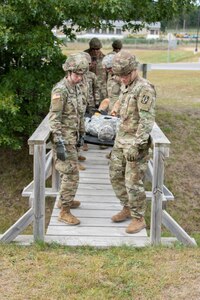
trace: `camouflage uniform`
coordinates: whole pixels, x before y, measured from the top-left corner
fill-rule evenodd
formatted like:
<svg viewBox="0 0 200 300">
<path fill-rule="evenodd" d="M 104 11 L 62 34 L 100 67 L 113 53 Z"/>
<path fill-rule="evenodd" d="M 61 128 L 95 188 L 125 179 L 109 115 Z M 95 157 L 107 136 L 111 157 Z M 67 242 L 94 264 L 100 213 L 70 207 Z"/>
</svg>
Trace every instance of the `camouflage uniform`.
<svg viewBox="0 0 200 300">
<path fill-rule="evenodd" d="M 99 87 L 97 83 L 97 79 L 96 75 L 92 72 L 88 70 L 84 77 L 85 77 L 85 84 L 87 81 L 87 86 L 88 90 L 86 98 L 87 106 L 87 112 L 91 112 L 91 110 L 99 106 L 100 100 Z M 80 54 L 84 56 L 87 60 L 90 66 L 91 62 L 91 58 L 89 54 L 89 53 L 84 52 L 80 52 Z M 86 94 L 85 90 L 84 86 L 83 89 L 83 93 Z M 83 85 L 83 83 L 81 84 Z"/>
<path fill-rule="evenodd" d="M 74 199 L 77 190 L 79 178 L 78 161 L 77 148 L 76 146 L 79 139 L 84 133 L 84 109 L 82 99 L 82 94 L 78 85 L 71 85 L 66 77 L 56 84 L 52 90 L 51 99 L 51 103 L 49 115 L 49 123 L 52 135 L 53 148 L 55 159 L 55 168 L 59 171 L 61 180 L 60 191 L 60 199 L 62 202 L 62 207 L 70 207 L 70 205 Z M 63 141 L 66 151 L 66 158 L 64 161 L 58 158 L 56 152 L 56 146 L 59 141 Z M 63 68 L 66 72 L 69 71 L 79 74 L 78 72 L 86 71 L 86 60 L 82 64 L 82 70 L 74 69 L 73 64 L 70 68 L 70 60 L 69 58 L 63 66 Z M 76 57 L 79 62 L 81 57 Z"/>
<path fill-rule="evenodd" d="M 123 46 L 122 43 L 123 42 L 119 39 L 117 39 L 113 41 L 112 45 L 113 51 L 117 52 L 121 50 Z"/>
<path fill-rule="evenodd" d="M 123 207 L 129 207 L 130 211 L 131 217 L 140 219 L 144 215 L 146 199 L 143 181 L 147 166 L 149 155 L 149 137 L 154 123 L 155 115 L 155 105 L 156 95 L 154 87 L 150 82 L 137 75 L 131 83 L 127 86 L 122 85 L 122 91 L 120 95 L 120 123 L 112 152 L 110 166 L 110 177 L 113 188 Z M 132 60 L 129 65 L 121 63 L 126 55 L 119 52 L 115 57 L 113 63 L 113 72 L 120 76 L 129 74 L 132 71 L 137 69 L 137 63 L 132 55 Z M 135 149 L 136 155 L 134 160 L 130 161 L 128 158 L 127 160 L 130 149 Z"/>
<path fill-rule="evenodd" d="M 112 48 L 113 48 L 112 52 L 110 52 L 106 55 L 111 54 L 115 54 L 119 52 L 120 50 L 121 52 L 122 46 L 123 48 L 122 41 L 118 39 L 116 40 L 114 40 L 112 44 Z"/>
<path fill-rule="evenodd" d="M 100 103 L 100 99 L 99 86 L 97 81 L 97 77 L 93 72 L 89 71 L 88 71 L 86 75 L 89 86 L 88 104 L 88 110 L 90 113 L 92 109 L 98 107 Z"/>
<path fill-rule="evenodd" d="M 103 67 L 107 70 L 108 74 L 107 87 L 107 92 L 109 101 L 109 105 L 107 110 L 108 112 L 108 114 L 110 114 L 114 105 L 117 100 L 119 100 L 119 96 L 121 87 L 121 82 L 119 76 L 113 74 L 112 69 L 113 63 L 113 59 L 116 53 L 110 53 L 104 57 L 102 63 Z"/>
<path fill-rule="evenodd" d="M 87 74 L 86 73 L 83 77 L 83 80 L 78 84 L 82 94 L 82 97 L 83 111 L 84 116 L 88 105 L 89 91 L 89 86 Z"/>
<path fill-rule="evenodd" d="M 84 116 L 85 114 L 88 103 L 89 91 L 89 85 L 87 77 L 88 70 L 83 76 L 83 77 L 82 81 L 78 84 L 80 90 L 82 94 L 82 99 L 83 111 Z M 88 59 L 83 55 L 82 51 L 81 53 L 76 54 L 72 54 L 71 53 L 70 58 L 74 59 L 72 58 L 79 56 L 81 60 L 82 58 L 84 59 Z"/>
<path fill-rule="evenodd" d="M 108 97 L 110 101 L 109 100 L 108 114 L 110 114 L 114 105 L 119 98 L 121 87 L 121 83 L 118 76 L 117 76 L 113 74 L 112 75 L 108 77 L 107 85 L 107 89 Z"/>
<path fill-rule="evenodd" d="M 99 49 L 102 48 L 102 45 L 98 38 L 95 38 L 91 39 L 89 44 L 90 46 L 90 48 L 86 50 L 85 51 L 87 54 L 88 52 L 91 57 L 92 62 L 90 67 L 90 71 L 96 74 L 97 78 L 98 87 L 99 89 L 99 93 L 101 101 L 107 97 L 107 88 L 106 90 L 107 75 L 105 70 L 102 65 L 102 62 L 104 56 L 105 56 L 100 50 L 97 54 L 95 50 L 95 49 Z"/>
<path fill-rule="evenodd" d="M 84 115 L 86 111 L 89 112 L 91 112 L 91 110 L 99 105 L 100 101 L 99 88 L 98 88 L 96 75 L 90 71 L 88 71 L 84 76 L 82 81 L 79 85 L 80 89 L 81 89 L 83 102 L 84 113 Z"/>
</svg>

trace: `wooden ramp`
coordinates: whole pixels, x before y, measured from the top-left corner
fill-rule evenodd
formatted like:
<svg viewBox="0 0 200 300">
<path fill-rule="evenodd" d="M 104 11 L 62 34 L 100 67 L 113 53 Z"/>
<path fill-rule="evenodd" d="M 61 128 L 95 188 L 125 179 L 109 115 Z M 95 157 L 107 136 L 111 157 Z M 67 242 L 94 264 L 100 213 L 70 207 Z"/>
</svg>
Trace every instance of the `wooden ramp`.
<svg viewBox="0 0 200 300">
<path fill-rule="evenodd" d="M 102 151 L 97 145 L 89 145 L 89 151 L 82 153 L 87 159 L 83 164 L 86 168 L 86 170 L 80 172 L 80 179 L 79 186 L 77 191 L 76 198 L 81 201 L 81 206 L 78 208 L 73 210 L 73 214 L 79 218 L 81 222 L 79 226 L 72 226 L 62 223 L 57 220 L 59 211 L 55 204 L 46 234 L 46 239 L 50 238 L 55 242 L 66 245 L 75 246 L 81 246 L 85 245 L 101 247 L 127 245 L 144 246 L 150 243 L 145 229 L 135 235 L 126 234 L 125 229 L 130 222 L 130 220 L 120 223 L 113 223 L 111 220 L 111 216 L 121 210 L 121 205 L 115 195 L 109 180 L 109 161 L 106 157 L 106 155 L 112 148 L 108 148 Z"/>
</svg>

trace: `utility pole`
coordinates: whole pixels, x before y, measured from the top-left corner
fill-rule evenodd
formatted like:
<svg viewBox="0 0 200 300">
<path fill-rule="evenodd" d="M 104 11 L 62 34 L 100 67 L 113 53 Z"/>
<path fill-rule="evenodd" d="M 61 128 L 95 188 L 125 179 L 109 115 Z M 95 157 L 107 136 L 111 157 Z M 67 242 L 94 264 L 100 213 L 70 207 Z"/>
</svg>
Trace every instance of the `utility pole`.
<svg viewBox="0 0 200 300">
<path fill-rule="evenodd" d="M 183 23 L 183 31 L 185 34 L 185 29 L 186 25 L 185 27 L 186 23 L 186 20 L 184 18 Z"/>
<path fill-rule="evenodd" d="M 196 42 L 195 53 L 199 52 L 198 51 L 198 38 L 199 32 L 200 18 L 200 5 L 198 8 L 198 13 L 197 28 L 197 33 Z"/>
</svg>

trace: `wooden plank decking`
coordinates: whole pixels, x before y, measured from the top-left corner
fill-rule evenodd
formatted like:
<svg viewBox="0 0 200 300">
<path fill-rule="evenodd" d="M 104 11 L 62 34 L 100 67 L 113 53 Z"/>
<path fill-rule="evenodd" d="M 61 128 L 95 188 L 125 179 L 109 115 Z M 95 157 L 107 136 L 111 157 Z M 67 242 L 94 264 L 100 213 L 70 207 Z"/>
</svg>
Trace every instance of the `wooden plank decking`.
<svg viewBox="0 0 200 300">
<path fill-rule="evenodd" d="M 86 170 L 80 172 L 80 180 L 76 198 L 81 201 L 81 206 L 78 208 L 73 210 L 73 214 L 79 218 L 81 222 L 81 224 L 77 226 L 72 226 L 59 222 L 57 219 L 59 211 L 55 204 L 46 234 L 46 238 L 51 238 L 56 242 L 67 245 L 74 246 L 90 245 L 91 246 L 116 246 L 123 245 L 144 246 L 148 243 L 147 234 L 145 229 L 139 233 L 132 235 L 126 233 L 125 229 L 130 220 L 120 223 L 113 223 L 111 220 L 111 216 L 121 210 L 121 205 L 115 195 L 109 180 L 108 161 L 105 156 L 111 149 L 100 150 L 98 146 L 93 145 L 89 145 L 89 151 L 82 153 L 87 159 L 83 164 L 86 168 Z"/>
</svg>

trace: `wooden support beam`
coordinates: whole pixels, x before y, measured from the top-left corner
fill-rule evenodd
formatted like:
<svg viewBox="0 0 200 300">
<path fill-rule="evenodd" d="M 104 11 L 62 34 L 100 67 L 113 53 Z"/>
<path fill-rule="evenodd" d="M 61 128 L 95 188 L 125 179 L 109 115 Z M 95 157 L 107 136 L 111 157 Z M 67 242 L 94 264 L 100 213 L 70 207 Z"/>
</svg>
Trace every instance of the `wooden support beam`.
<svg viewBox="0 0 200 300">
<path fill-rule="evenodd" d="M 197 246 L 197 245 L 194 239 L 191 238 L 183 229 L 168 213 L 164 210 L 162 212 L 162 222 L 165 227 L 181 242 L 185 245 L 192 246 Z"/>
<path fill-rule="evenodd" d="M 46 154 L 46 158 L 45 171 L 45 179 L 49 178 L 52 174 L 52 167 L 53 169 L 52 162 L 53 158 L 52 157 L 52 150 L 50 151 Z"/>
<path fill-rule="evenodd" d="M 0 240 L 1 242 L 8 243 L 12 241 L 28 226 L 33 222 L 33 208 L 30 208 L 18 221 L 14 224 L 1 236 Z"/>
<path fill-rule="evenodd" d="M 59 236 L 53 236 L 45 236 L 45 238 L 44 242 L 49 243 L 49 244 L 57 242 L 57 243 L 62 245 L 73 246 L 71 247 L 77 246 L 77 245 L 79 241 L 75 236 L 74 238 L 68 237 L 64 238 Z M 105 239 L 105 237 L 92 237 L 86 244 L 83 240 L 82 245 L 83 246 L 91 246 L 101 248 L 106 248 L 110 247 L 107 243 L 111 242 L 110 238 Z M 147 237 L 130 237 L 130 247 L 131 246 L 135 248 L 138 247 L 145 247 L 150 245 L 150 239 Z M 14 241 L 16 244 L 21 245 L 27 246 L 31 245 L 34 241 L 33 239 L 33 235 L 18 235 Z M 174 237 L 165 237 L 161 238 L 161 244 L 165 246 L 169 246 L 174 244 L 178 240 Z M 121 236 L 120 238 L 116 238 L 115 245 L 116 246 L 120 246 L 122 245 Z M 2 236 L 3 235 L 0 235 L 0 241 Z M 129 244 L 128 242 L 127 242 L 123 244 Z M 113 244 L 110 245 L 113 246 Z"/>
<path fill-rule="evenodd" d="M 45 230 L 45 160 L 46 162 L 45 155 L 45 144 L 41 144 L 43 145 L 34 145 L 34 199 L 33 203 L 34 213 L 34 225 L 33 230 L 34 240 L 44 240 Z"/>
<path fill-rule="evenodd" d="M 51 176 L 53 167 L 52 164 L 52 151 L 49 151 L 46 155 L 45 173 L 45 179 L 46 179 Z M 34 180 L 31 182 L 23 189 L 22 194 L 23 197 L 30 197 L 31 193 L 33 192 L 34 184 Z"/>
<path fill-rule="evenodd" d="M 147 64 L 143 64 L 142 67 L 142 74 L 143 78 L 145 78 L 146 80 L 147 76 Z"/>
<path fill-rule="evenodd" d="M 153 162 L 153 172 L 152 193 L 152 198 L 151 219 L 151 226 L 150 235 L 151 243 L 152 245 L 156 245 L 160 244 L 161 240 L 161 233 L 162 205 L 163 191 L 164 171 L 164 167 L 165 151 L 164 147 L 154 147 Z"/>
</svg>

